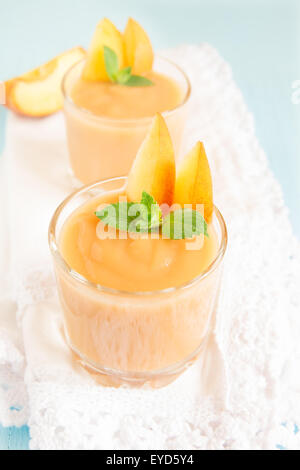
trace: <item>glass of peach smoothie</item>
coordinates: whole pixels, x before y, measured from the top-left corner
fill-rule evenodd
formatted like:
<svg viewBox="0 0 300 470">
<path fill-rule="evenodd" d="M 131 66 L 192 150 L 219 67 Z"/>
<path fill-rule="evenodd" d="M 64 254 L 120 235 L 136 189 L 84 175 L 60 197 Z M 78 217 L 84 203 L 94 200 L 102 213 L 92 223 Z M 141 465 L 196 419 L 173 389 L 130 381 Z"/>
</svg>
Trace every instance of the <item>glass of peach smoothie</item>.
<svg viewBox="0 0 300 470">
<path fill-rule="evenodd" d="M 94 214 L 99 204 L 117 201 L 119 195 L 124 193 L 126 176 L 96 183 L 78 190 L 65 200 L 57 209 L 50 225 L 49 240 L 54 263 L 67 340 L 70 347 L 82 364 L 97 377 L 100 383 L 111 386 L 126 384 L 136 386 L 147 384 L 155 388 L 168 384 L 196 360 L 205 345 L 210 330 L 218 299 L 223 257 L 226 249 L 227 237 L 226 228 L 222 215 L 215 206 L 208 230 L 210 236 L 200 250 L 186 250 L 185 240 L 119 239 L 99 240 L 96 236 L 98 220 Z"/>
<path fill-rule="evenodd" d="M 57 209 L 50 224 L 49 233 L 49 243 L 53 258 L 67 341 L 75 356 L 88 371 L 95 375 L 101 384 L 111 386 L 123 385 L 160 387 L 168 384 L 196 360 L 205 346 L 214 318 L 218 300 L 223 260 L 227 244 L 227 231 L 222 215 L 212 202 L 211 177 L 203 145 L 199 142 L 184 159 L 175 181 L 175 161 L 171 142 L 166 125 L 161 117 L 157 116 L 138 153 L 128 177 L 118 177 L 95 183 L 78 190 L 66 199 Z M 97 216 L 101 207 L 112 207 L 125 197 L 132 201 L 136 200 L 141 187 L 151 193 L 157 202 L 156 211 L 165 203 L 177 202 L 183 206 L 187 194 L 192 194 L 193 202 L 204 205 L 204 216 L 207 220 L 205 233 L 190 239 L 165 237 L 158 231 L 154 237 L 144 233 L 131 234 L 118 229 L 112 237 L 105 231 L 105 222 Z"/>
<path fill-rule="evenodd" d="M 86 72 L 87 67 L 90 74 L 90 62 L 95 54 L 93 42 L 86 58 L 71 67 L 64 77 L 62 87 L 64 99 L 64 112 L 69 152 L 69 159 L 73 176 L 82 183 L 87 184 L 100 180 L 128 174 L 137 151 L 147 131 L 156 112 L 160 112 L 165 118 L 170 131 L 177 154 L 179 153 L 182 136 L 187 115 L 188 105 L 191 89 L 189 80 L 185 73 L 175 64 L 161 56 L 153 56 L 150 41 L 146 47 L 142 48 L 142 65 L 131 66 L 133 70 L 142 71 L 141 75 L 152 82 L 152 86 L 127 86 L 107 80 L 105 76 L 106 72 L 90 75 Z M 109 27 L 109 36 L 121 41 L 120 34 L 108 20 L 102 20 L 98 26 L 100 38 L 100 43 L 110 44 L 106 36 L 102 38 L 104 29 Z M 145 59 L 148 53 L 151 57 L 149 63 L 145 67 Z M 138 34 L 145 35 L 144 31 L 138 26 Z M 125 59 L 123 65 L 127 65 L 131 61 Z M 114 41 L 112 47 L 117 48 Z M 119 54 L 119 62 L 123 61 Z M 96 47 L 98 56 L 100 51 Z M 97 70 L 101 67 L 97 63 Z"/>
</svg>

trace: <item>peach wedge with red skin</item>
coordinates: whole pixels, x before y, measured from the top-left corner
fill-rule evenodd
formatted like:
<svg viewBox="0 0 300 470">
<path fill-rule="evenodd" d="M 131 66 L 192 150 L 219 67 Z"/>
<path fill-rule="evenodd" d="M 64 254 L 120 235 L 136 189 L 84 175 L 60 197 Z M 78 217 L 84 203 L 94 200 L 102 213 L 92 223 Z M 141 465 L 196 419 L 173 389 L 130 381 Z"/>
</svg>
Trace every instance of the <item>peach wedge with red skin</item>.
<svg viewBox="0 0 300 470">
<path fill-rule="evenodd" d="M 114 51 L 117 55 L 119 68 L 122 68 L 124 64 L 124 47 L 122 34 L 118 30 L 111 21 L 105 18 L 98 23 L 88 50 L 86 63 L 82 73 L 82 79 L 89 81 L 110 81 L 106 71 L 104 57 L 104 46 L 108 47 Z"/>
<path fill-rule="evenodd" d="M 63 108 L 63 96 L 61 90 L 61 85 L 63 77 L 67 70 L 73 65 L 85 57 L 85 52 L 83 48 L 79 47 L 74 48 L 65 52 L 43 65 L 19 77 L 9 80 L 5 82 L 6 100 L 6 106 L 16 112 L 27 116 L 36 117 L 41 117 L 49 115 L 58 111 Z"/>
<path fill-rule="evenodd" d="M 175 180 L 175 162 L 173 146 L 169 132 L 163 117 L 158 113 L 155 117 L 149 131 L 139 149 L 128 177 L 126 192 L 129 200 L 135 202 L 139 202 L 142 196 L 142 192 L 145 191 L 152 195 L 159 204 L 165 203 L 171 206 L 173 200 Z"/>
<path fill-rule="evenodd" d="M 124 33 L 124 39 L 125 55 L 126 65 L 132 67 L 132 73 L 137 74 L 143 74 L 151 71 L 154 57 L 153 52 L 152 46 L 149 38 L 147 34 L 141 26 L 136 21 L 129 17 Z"/>
<path fill-rule="evenodd" d="M 174 202 L 183 206 L 186 204 L 192 204 L 195 209 L 196 204 L 204 206 L 204 217 L 207 222 L 210 222 L 213 211 L 213 196 L 212 181 L 210 169 L 203 143 L 198 141 L 193 148 L 184 158 L 179 166 L 176 179 L 175 188 Z"/>
</svg>

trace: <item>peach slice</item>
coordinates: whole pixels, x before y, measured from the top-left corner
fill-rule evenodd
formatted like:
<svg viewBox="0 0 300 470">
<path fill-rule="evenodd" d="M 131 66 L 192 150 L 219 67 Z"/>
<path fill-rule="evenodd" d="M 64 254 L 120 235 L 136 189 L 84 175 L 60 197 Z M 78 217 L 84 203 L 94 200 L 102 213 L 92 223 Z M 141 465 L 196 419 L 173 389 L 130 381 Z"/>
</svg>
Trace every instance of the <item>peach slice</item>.
<svg viewBox="0 0 300 470">
<path fill-rule="evenodd" d="M 126 61 L 126 65 L 131 66 L 133 74 L 143 74 L 147 72 L 151 71 L 154 57 L 153 52 L 152 46 L 150 40 L 148 36 L 142 27 L 136 21 L 131 18 L 129 18 L 128 22 L 125 29 L 124 36 L 125 55 Z"/>
<path fill-rule="evenodd" d="M 185 204 L 200 204 L 204 205 L 204 218 L 208 223 L 211 219 L 213 208 L 213 198 L 212 181 L 210 169 L 203 143 L 198 141 L 193 148 L 184 158 L 179 166 L 176 180 L 174 202 L 182 206 Z"/>
<path fill-rule="evenodd" d="M 5 82 L 6 96 L 6 106 L 14 111 L 24 115 L 35 117 L 40 117 L 49 115 L 61 109 L 63 105 L 63 98 L 61 90 L 61 85 L 62 79 L 67 70 L 85 56 L 84 48 L 76 47 L 58 56 L 47 63 L 21 76 Z"/>
<path fill-rule="evenodd" d="M 152 195 L 159 204 L 165 203 L 171 205 L 173 200 L 174 187 L 175 183 L 175 163 L 173 146 L 169 132 L 163 117 L 158 112 L 153 121 L 152 125 L 139 149 L 128 177 L 126 190 L 127 196 L 131 201 L 138 202 L 141 200 L 142 192 L 145 191 Z"/>
<path fill-rule="evenodd" d="M 98 24 L 89 47 L 86 63 L 82 75 L 83 79 L 91 81 L 110 81 L 105 68 L 104 55 L 104 46 L 111 48 L 117 55 L 119 63 L 119 68 L 122 68 L 124 64 L 124 48 L 122 35 L 109 19 L 103 18 Z"/>
</svg>

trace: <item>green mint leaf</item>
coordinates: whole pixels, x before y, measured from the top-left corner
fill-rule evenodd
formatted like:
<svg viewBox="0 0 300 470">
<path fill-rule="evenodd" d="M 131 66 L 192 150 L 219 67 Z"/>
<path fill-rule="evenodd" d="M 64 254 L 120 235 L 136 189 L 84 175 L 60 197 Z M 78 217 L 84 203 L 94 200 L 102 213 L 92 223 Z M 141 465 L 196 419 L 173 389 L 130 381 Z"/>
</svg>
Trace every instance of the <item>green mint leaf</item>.
<svg viewBox="0 0 300 470">
<path fill-rule="evenodd" d="M 179 209 L 175 211 L 171 212 L 164 218 L 162 226 L 162 233 L 164 237 L 169 238 L 175 240 L 192 238 L 193 236 L 203 234 L 208 237 L 207 224 L 205 220 L 201 214 L 197 211 L 190 209 Z"/>
<path fill-rule="evenodd" d="M 128 215 L 134 219 L 130 222 L 129 230 L 127 231 L 134 232 L 148 232 L 150 228 L 149 224 L 148 215 L 148 211 L 147 207 L 143 204 L 139 203 L 134 203 L 134 205 L 129 208 Z"/>
<path fill-rule="evenodd" d="M 145 205 L 147 208 L 151 209 L 151 205 L 153 205 L 157 204 L 157 203 L 154 198 L 150 194 L 145 191 L 143 191 L 142 194 L 141 203 Z"/>
<path fill-rule="evenodd" d="M 136 233 L 148 231 L 149 227 L 148 216 L 148 210 L 144 204 L 137 203 L 131 202 L 121 201 L 121 202 L 110 204 L 108 205 L 100 211 L 95 212 L 95 214 L 104 224 L 121 231 L 132 232 Z"/>
<path fill-rule="evenodd" d="M 108 205 L 100 211 L 95 212 L 95 214 L 104 224 L 122 231 L 128 231 L 128 224 L 132 221 L 128 216 L 128 211 L 130 207 L 133 203 L 123 202 L 110 204 Z"/>
<path fill-rule="evenodd" d="M 162 218 L 160 207 L 152 196 L 146 192 L 143 192 L 141 202 L 137 203 L 124 201 L 107 205 L 100 211 L 95 212 L 95 214 L 104 224 L 119 230 L 123 231 L 139 233 L 140 232 L 157 231 L 160 225 Z"/>
<path fill-rule="evenodd" d="M 126 67 L 122 69 L 119 69 L 119 63 L 117 54 L 113 50 L 107 46 L 103 46 L 104 55 L 104 59 L 105 67 L 107 74 L 111 81 L 119 84 L 127 86 L 136 87 L 149 86 L 154 85 L 153 82 L 145 77 L 131 74 L 132 67 Z"/>
<path fill-rule="evenodd" d="M 147 209 L 147 217 L 149 228 L 150 229 L 156 227 L 157 227 L 161 224 L 162 218 L 162 213 L 159 205 L 152 196 L 148 193 L 144 191 L 143 191 L 142 195 L 141 204 L 143 204 Z"/>
<path fill-rule="evenodd" d="M 129 79 L 131 75 L 131 67 L 126 67 L 118 71 L 116 75 L 116 79 L 117 83 L 122 84 L 126 84 L 126 83 Z"/>
<path fill-rule="evenodd" d="M 111 81 L 116 82 L 117 80 L 117 75 L 119 70 L 119 66 L 117 54 L 110 48 L 106 46 L 104 46 L 104 56 L 105 68 L 108 75 L 111 80 Z"/>
<path fill-rule="evenodd" d="M 130 75 L 130 76 L 126 82 L 123 84 L 126 86 L 134 87 L 138 87 L 153 86 L 154 84 L 153 82 L 145 77 L 136 75 Z"/>
</svg>

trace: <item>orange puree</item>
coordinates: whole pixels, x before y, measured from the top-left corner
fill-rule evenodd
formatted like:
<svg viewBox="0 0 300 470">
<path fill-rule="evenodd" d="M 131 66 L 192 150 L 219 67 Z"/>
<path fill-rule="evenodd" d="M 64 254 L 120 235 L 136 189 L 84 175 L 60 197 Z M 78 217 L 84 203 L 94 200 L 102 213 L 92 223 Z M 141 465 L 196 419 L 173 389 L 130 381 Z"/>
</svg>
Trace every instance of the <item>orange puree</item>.
<svg viewBox="0 0 300 470">
<path fill-rule="evenodd" d="M 209 227 L 209 238 L 205 237 L 201 238 L 202 248 L 195 250 L 187 250 L 187 245 L 193 246 L 191 241 L 187 240 L 153 239 L 143 239 L 139 234 L 137 239 L 130 239 L 128 233 L 128 239 L 98 239 L 97 234 L 97 225 L 102 223 L 94 213 L 99 205 L 105 202 L 118 202 L 118 196 L 115 192 L 113 196 L 93 200 L 75 211 L 65 223 L 61 236 L 60 246 L 61 252 L 68 265 L 87 279 L 103 286 L 125 291 L 153 291 L 182 285 L 193 279 L 206 269 L 215 257 L 217 249 L 217 240 L 213 228 Z"/>
<path fill-rule="evenodd" d="M 109 82 L 97 81 L 88 81 L 80 79 L 75 83 L 71 93 L 72 99 L 76 105 L 89 111 L 98 116 L 119 119 L 130 119 L 148 117 L 153 117 L 156 112 L 163 112 L 167 110 L 171 110 L 178 106 L 183 100 L 183 92 L 176 82 L 171 78 L 164 75 L 153 72 L 149 72 L 147 76 L 154 84 L 153 86 L 135 87 L 123 86 Z"/>
</svg>

